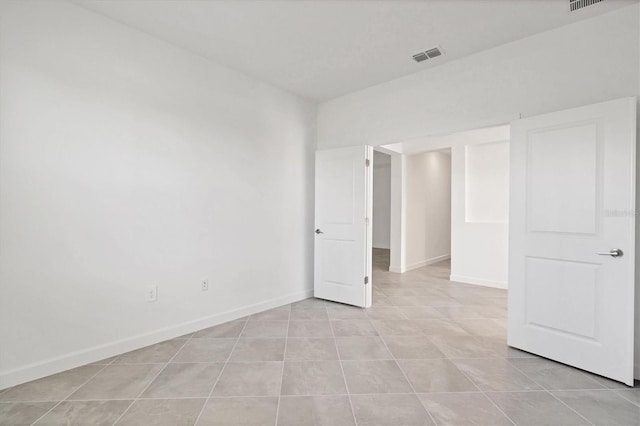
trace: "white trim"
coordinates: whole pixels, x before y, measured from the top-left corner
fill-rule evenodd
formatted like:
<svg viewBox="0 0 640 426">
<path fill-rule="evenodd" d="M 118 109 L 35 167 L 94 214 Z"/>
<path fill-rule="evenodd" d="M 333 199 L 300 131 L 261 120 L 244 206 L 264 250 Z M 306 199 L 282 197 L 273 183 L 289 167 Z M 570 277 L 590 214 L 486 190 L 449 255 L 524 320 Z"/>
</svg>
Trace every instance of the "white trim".
<svg viewBox="0 0 640 426">
<path fill-rule="evenodd" d="M 398 273 L 402 273 L 422 267 L 443 261 L 451 258 L 451 254 L 446 254 L 439 256 L 435 257 L 425 260 L 408 265 L 401 266 L 400 268 L 390 266 L 389 269 L 390 272 Z"/>
<path fill-rule="evenodd" d="M 508 289 L 508 284 L 507 282 L 487 280 L 485 279 L 473 277 L 458 275 L 451 275 L 449 280 L 457 282 L 478 285 L 488 287 L 503 289 Z"/>
<path fill-rule="evenodd" d="M 0 390 L 6 388 L 64 371 L 151 345 L 233 320 L 308 298 L 313 297 L 313 288 L 306 291 L 296 293 L 212 315 L 159 329 L 148 333 L 142 334 L 74 352 L 14 369 L 0 372 Z"/>
</svg>

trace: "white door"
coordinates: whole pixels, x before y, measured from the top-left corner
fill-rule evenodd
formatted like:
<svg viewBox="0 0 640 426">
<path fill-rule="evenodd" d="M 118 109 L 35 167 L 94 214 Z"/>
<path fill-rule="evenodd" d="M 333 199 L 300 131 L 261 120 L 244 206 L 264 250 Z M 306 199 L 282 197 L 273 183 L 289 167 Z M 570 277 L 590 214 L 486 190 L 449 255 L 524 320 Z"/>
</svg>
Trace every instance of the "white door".
<svg viewBox="0 0 640 426">
<path fill-rule="evenodd" d="M 315 178 L 315 268 L 314 296 L 319 298 L 362 307 L 369 307 L 371 303 L 371 228 L 368 224 L 372 208 L 371 191 L 372 173 L 369 164 L 373 157 L 373 149 L 367 146 L 359 146 L 346 148 L 316 151 Z"/>
<path fill-rule="evenodd" d="M 635 190 L 636 98 L 627 98 L 519 120 L 512 123 L 511 134 L 510 232 L 509 265 L 509 322 L 508 345 L 632 385 L 633 380 L 634 327 Z"/>
</svg>

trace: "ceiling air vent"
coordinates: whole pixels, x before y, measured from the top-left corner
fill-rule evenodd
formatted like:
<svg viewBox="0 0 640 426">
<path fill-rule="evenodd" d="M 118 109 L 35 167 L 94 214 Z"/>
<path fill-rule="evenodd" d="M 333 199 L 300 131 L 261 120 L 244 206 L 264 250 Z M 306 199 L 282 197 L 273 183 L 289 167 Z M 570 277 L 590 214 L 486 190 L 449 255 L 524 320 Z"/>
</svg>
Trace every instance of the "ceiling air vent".
<svg viewBox="0 0 640 426">
<path fill-rule="evenodd" d="M 425 52 L 420 52 L 420 53 L 413 55 L 413 59 L 417 62 L 421 62 L 426 60 L 429 59 L 429 58 Z"/>
<path fill-rule="evenodd" d="M 421 62 L 426 60 L 428 59 L 432 59 L 442 55 L 443 53 L 441 49 L 439 48 L 433 48 L 423 52 L 418 53 L 414 55 L 413 54 L 413 59 L 417 62 Z"/>
<path fill-rule="evenodd" d="M 569 0 L 570 6 L 570 11 L 575 11 L 583 8 L 600 2 L 603 0 Z"/>
</svg>

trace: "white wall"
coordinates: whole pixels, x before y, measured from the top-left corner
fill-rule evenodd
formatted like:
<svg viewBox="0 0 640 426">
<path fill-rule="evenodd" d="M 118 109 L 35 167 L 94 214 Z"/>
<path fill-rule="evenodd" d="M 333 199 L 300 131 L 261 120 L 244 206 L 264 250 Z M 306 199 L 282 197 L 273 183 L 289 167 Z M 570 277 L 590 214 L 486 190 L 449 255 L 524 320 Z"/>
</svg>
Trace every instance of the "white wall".
<svg viewBox="0 0 640 426">
<path fill-rule="evenodd" d="M 82 364 L 260 310 L 306 297 L 312 285 L 313 163 L 316 107 L 298 98 L 66 2 L 1 2 L 0 16 L 0 388 Z M 144 302 L 145 288 L 151 284 L 158 285 L 158 302 Z M 200 291 L 200 280 L 209 279 L 209 292 Z"/>
<path fill-rule="evenodd" d="M 522 114 L 528 116 L 638 94 L 638 60 L 639 56 L 638 5 L 632 5 L 612 12 L 511 43 L 320 104 L 318 115 L 318 147 L 325 148 L 361 144 L 380 145 L 430 135 L 442 134 L 506 123 Z"/>
<path fill-rule="evenodd" d="M 473 136 L 473 132 L 467 132 L 467 140 L 452 146 L 452 221 L 451 280 L 461 282 L 503 288 L 507 288 L 508 264 L 508 218 L 509 146 L 508 141 L 487 142 Z"/>
<path fill-rule="evenodd" d="M 449 258 L 451 251 L 451 155 L 447 152 L 429 152 L 421 154 L 408 156 L 406 163 L 406 257 L 404 270 L 410 270 Z"/>
<path fill-rule="evenodd" d="M 390 216 L 391 173 L 391 158 L 389 155 L 375 151 L 374 153 L 373 168 L 373 195 L 372 246 L 375 248 L 390 249 Z"/>
</svg>

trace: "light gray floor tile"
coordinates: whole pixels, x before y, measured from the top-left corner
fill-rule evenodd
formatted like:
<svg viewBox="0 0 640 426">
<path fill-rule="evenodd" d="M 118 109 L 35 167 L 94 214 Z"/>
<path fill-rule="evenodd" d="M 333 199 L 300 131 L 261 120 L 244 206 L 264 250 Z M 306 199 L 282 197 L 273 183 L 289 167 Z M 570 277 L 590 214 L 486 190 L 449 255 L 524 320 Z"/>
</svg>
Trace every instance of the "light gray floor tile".
<svg viewBox="0 0 640 426">
<path fill-rule="evenodd" d="M 383 338 L 390 350 L 396 359 L 430 359 L 445 358 L 445 355 L 425 336 L 384 336 Z"/>
<path fill-rule="evenodd" d="M 324 339 L 312 338 L 289 338 L 287 341 L 286 358 L 288 361 L 303 360 L 338 360 L 338 355 L 334 339 L 328 338 Z"/>
<path fill-rule="evenodd" d="M 416 395 L 412 394 L 406 395 L 356 395 L 350 396 L 358 426 L 394 426 L 398 425 L 411 426 L 429 426 L 434 424 L 427 412 Z"/>
<path fill-rule="evenodd" d="M 377 336 L 378 334 L 376 330 L 368 319 L 366 320 L 359 320 L 356 319 L 352 320 L 335 320 L 330 322 L 336 337 L 353 336 Z"/>
<path fill-rule="evenodd" d="M 0 401 L 56 401 L 64 399 L 72 392 L 77 389 L 102 369 L 105 367 L 97 364 L 97 366 L 85 366 L 60 373 L 13 387 L 0 395 Z"/>
<path fill-rule="evenodd" d="M 511 421 L 487 398 L 481 393 L 431 393 L 418 395 L 425 407 L 439 426 L 462 426 L 473 425 L 482 426 L 491 425 L 495 426 L 512 425 Z"/>
<path fill-rule="evenodd" d="M 185 344 L 172 361 L 176 363 L 193 362 L 225 362 L 231 353 L 237 339 L 229 339 L 193 338 Z"/>
<path fill-rule="evenodd" d="M 415 322 L 422 331 L 424 335 L 431 336 L 441 336 L 464 335 L 468 335 L 468 333 L 461 327 L 452 321 L 448 320 L 430 319 L 425 320 L 416 320 Z"/>
<path fill-rule="evenodd" d="M 413 392 L 409 384 L 395 361 L 379 360 L 372 361 L 343 361 L 342 363 L 348 388 L 350 394 L 396 393 L 406 393 Z"/>
<path fill-rule="evenodd" d="M 433 336 L 431 340 L 437 348 L 449 358 L 486 358 L 497 357 L 497 353 L 486 346 L 474 336 Z"/>
<path fill-rule="evenodd" d="M 373 307 L 393 307 L 390 302 L 389 303 L 388 297 L 378 295 L 374 295 L 373 297 L 372 304 Z"/>
<path fill-rule="evenodd" d="M 212 327 L 201 330 L 193 334 L 193 338 L 235 338 L 239 337 L 247 321 L 238 320 L 240 321 L 233 321 L 222 324 Z"/>
<path fill-rule="evenodd" d="M 232 353 L 229 362 L 273 361 L 283 361 L 284 359 L 285 339 L 265 339 L 241 338 L 238 341 Z"/>
<path fill-rule="evenodd" d="M 337 308 L 330 306 L 327 309 L 328 316 L 330 320 L 348 320 L 355 319 L 353 320 L 362 319 L 366 319 L 367 316 L 364 309 L 357 307 L 347 307 L 341 306 Z"/>
<path fill-rule="evenodd" d="M 444 359 L 433 359 L 429 360 L 399 360 L 398 363 L 417 392 L 459 392 L 478 391 L 477 387 L 452 363 L 448 360 Z"/>
<path fill-rule="evenodd" d="M 421 300 L 414 296 L 388 296 L 387 298 L 389 302 L 392 306 L 404 307 L 405 306 L 421 306 Z"/>
<path fill-rule="evenodd" d="M 416 306 L 414 307 L 404 307 L 400 308 L 406 318 L 411 319 L 442 319 L 444 316 L 433 307 L 427 306 Z"/>
<path fill-rule="evenodd" d="M 407 318 L 404 314 L 401 308 L 391 307 L 372 307 L 365 310 L 366 315 L 371 319 L 384 320 L 406 320 Z"/>
<path fill-rule="evenodd" d="M 617 393 L 624 398 L 637 405 L 640 406 L 640 389 L 627 388 L 625 389 L 616 389 L 616 393 Z"/>
<path fill-rule="evenodd" d="M 613 391 L 609 390 L 590 390 L 586 391 L 555 391 L 551 393 L 595 425 L 610 426 L 615 426 L 640 425 L 640 407 L 632 403 L 618 395 Z"/>
<path fill-rule="evenodd" d="M 373 323 L 376 328 L 382 336 L 391 336 L 395 335 L 410 336 L 419 336 L 423 335 L 421 327 L 414 320 L 374 320 Z"/>
<path fill-rule="evenodd" d="M 282 320 L 286 321 L 290 319 L 290 308 L 287 304 L 287 306 L 272 309 L 255 314 L 250 316 L 249 320 L 254 321 Z"/>
<path fill-rule="evenodd" d="M 117 423 L 117 426 L 192 426 L 195 422 L 206 400 L 207 399 L 157 399 L 137 400 Z"/>
<path fill-rule="evenodd" d="M 503 392 L 493 393 L 486 394 L 510 419 L 520 426 L 566 426 L 589 425 L 587 421 L 550 394 L 546 392 Z"/>
<path fill-rule="evenodd" d="M 169 398 L 192 397 L 208 397 L 211 390 L 222 369 L 224 364 L 220 363 L 191 363 L 187 364 L 169 364 L 151 384 L 142 395 L 143 398 Z"/>
<path fill-rule="evenodd" d="M 608 389 L 640 389 L 640 381 L 635 380 L 635 387 L 630 387 L 624 383 L 620 382 L 607 378 L 594 374 L 589 373 L 585 373 L 593 380 L 599 383 L 603 386 Z"/>
<path fill-rule="evenodd" d="M 30 425 L 53 407 L 58 402 L 0 402 L 0 426 L 23 426 Z"/>
<path fill-rule="evenodd" d="M 454 364 L 459 368 L 483 391 L 514 391 L 537 390 L 542 389 L 528 378 L 515 367 L 506 360 L 497 358 L 495 359 L 475 359 L 453 360 Z"/>
<path fill-rule="evenodd" d="M 353 336 L 349 337 L 340 337 L 336 338 L 336 342 L 341 360 L 363 360 L 386 359 L 393 359 L 392 355 L 386 347 L 382 339 L 376 336 Z"/>
<path fill-rule="evenodd" d="M 454 321 L 471 335 L 480 336 L 493 336 L 507 338 L 507 327 L 504 321 L 496 319 L 459 319 Z"/>
<path fill-rule="evenodd" d="M 282 383 L 282 395 L 326 395 L 347 394 L 344 379 L 339 361 L 297 361 L 293 362 L 285 361 Z"/>
<path fill-rule="evenodd" d="M 329 319 L 326 307 L 325 309 L 323 306 L 322 308 L 298 309 L 291 311 L 291 320 L 295 320 L 298 321 L 303 320 L 326 321 Z"/>
<path fill-rule="evenodd" d="M 174 356 L 187 341 L 187 339 L 180 338 L 163 342 L 137 350 L 126 353 L 118 357 L 112 364 L 121 364 L 125 363 L 129 364 L 134 363 L 167 363 Z"/>
<path fill-rule="evenodd" d="M 199 426 L 262 426 L 275 424 L 278 402 L 278 398 L 270 397 L 257 398 L 213 398 L 209 399 L 197 424 Z"/>
<path fill-rule="evenodd" d="M 132 401 L 122 400 L 114 400 L 112 401 L 64 401 L 57 406 L 35 424 L 38 426 L 57 425 L 76 425 L 111 426 L 122 414 L 130 405 Z"/>
<path fill-rule="evenodd" d="M 591 389 L 606 389 L 603 385 L 592 379 L 588 375 L 577 369 L 545 359 L 540 358 L 534 359 L 522 358 L 520 359 L 511 359 L 508 361 L 514 365 L 528 377 L 546 389 L 551 390 L 569 390 L 580 389 L 584 390 Z"/>
<path fill-rule="evenodd" d="M 457 305 L 452 306 L 440 306 L 435 308 L 441 315 L 447 318 L 455 320 L 466 319 L 478 319 L 483 317 L 477 310 L 475 306 L 463 305 Z"/>
<path fill-rule="evenodd" d="M 240 337 L 253 338 L 282 338 L 287 337 L 288 321 L 249 321 Z"/>
<path fill-rule="evenodd" d="M 86 384 L 73 393 L 69 399 L 78 400 L 113 399 L 129 399 L 137 397 L 155 378 L 164 365 L 160 364 L 123 364 L 119 365 L 113 364 L 108 366 Z"/>
<path fill-rule="evenodd" d="M 228 363 L 225 367 L 213 391 L 213 396 L 277 396 L 280 390 L 283 362 L 258 362 L 256 363 Z"/>
<path fill-rule="evenodd" d="M 498 337 L 478 336 L 478 341 L 484 346 L 490 350 L 496 353 L 496 355 L 501 357 L 508 358 L 538 358 L 537 356 L 530 353 L 513 348 L 509 347 L 507 344 L 506 338 L 502 337 Z"/>
<path fill-rule="evenodd" d="M 290 305 L 292 311 L 300 309 L 304 310 L 308 309 L 325 308 L 325 301 L 321 299 L 311 298 L 307 299 L 293 303 Z"/>
<path fill-rule="evenodd" d="M 281 397 L 278 418 L 278 426 L 355 426 L 354 418 L 352 412 L 349 400 L 347 396 L 313 396 L 309 397 L 301 396 L 293 397 Z"/>
<path fill-rule="evenodd" d="M 289 325 L 288 333 L 288 337 L 314 337 L 319 338 L 328 337 L 332 337 L 333 335 L 332 329 L 329 321 L 294 321 L 292 320 Z"/>
</svg>

